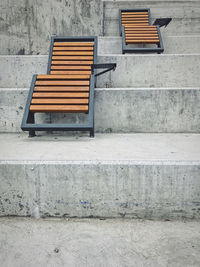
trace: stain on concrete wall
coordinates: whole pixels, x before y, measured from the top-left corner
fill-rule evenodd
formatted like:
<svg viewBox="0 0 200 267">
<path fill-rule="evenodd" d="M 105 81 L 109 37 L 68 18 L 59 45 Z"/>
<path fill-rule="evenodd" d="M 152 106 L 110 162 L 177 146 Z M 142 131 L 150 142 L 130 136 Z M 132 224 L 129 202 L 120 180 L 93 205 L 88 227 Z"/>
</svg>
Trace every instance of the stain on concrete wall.
<svg viewBox="0 0 200 267">
<path fill-rule="evenodd" d="M 102 35 L 102 18 L 103 8 L 101 0 L 42 0 L 4 0 L 0 2 L 0 54 L 5 55 L 20 54 L 18 55 L 27 54 L 47 54 L 49 47 L 49 40 L 52 35 L 68 36 L 91 35 Z"/>
</svg>

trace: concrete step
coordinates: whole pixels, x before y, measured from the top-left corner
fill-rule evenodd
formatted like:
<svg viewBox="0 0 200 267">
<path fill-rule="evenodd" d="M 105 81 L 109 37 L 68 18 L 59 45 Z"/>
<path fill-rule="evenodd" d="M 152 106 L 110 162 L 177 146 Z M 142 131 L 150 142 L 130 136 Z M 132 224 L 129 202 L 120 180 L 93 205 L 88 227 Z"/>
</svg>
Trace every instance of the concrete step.
<svg viewBox="0 0 200 267">
<path fill-rule="evenodd" d="M 168 36 L 164 35 L 163 37 L 164 49 L 164 54 L 188 54 L 199 53 L 200 51 L 200 35 L 196 36 Z M 111 36 L 112 37 L 109 36 L 105 37 L 99 37 L 98 40 L 98 53 L 99 55 L 108 54 L 122 54 L 122 39 L 121 37 Z"/>
<path fill-rule="evenodd" d="M 134 88 L 96 88 L 95 93 L 95 132 L 162 132 L 181 133 L 200 133 L 200 89 L 188 88 L 142 88 L 138 89 Z M 15 89 L 9 88 L 0 88 L 0 132 L 21 132 L 20 126 L 29 89 L 19 88 Z M 45 114 L 36 114 L 36 122 L 52 122 L 56 123 L 63 122 L 69 123 L 74 122 L 84 122 L 87 117 L 86 115 L 77 115 Z"/>
<path fill-rule="evenodd" d="M 12 215 L 21 216 L 38 216 L 97 217 L 161 218 L 200 218 L 200 175 L 200 152 L 199 147 L 200 135 L 162 134 L 98 134 L 94 139 L 84 136 L 70 136 L 48 135 L 29 138 L 23 134 L 0 134 L 0 175 L 1 179 L 0 196 L 0 216 Z"/>
<path fill-rule="evenodd" d="M 172 54 L 154 55 L 115 55 L 112 54 L 108 55 L 101 55 L 97 58 L 99 63 L 107 63 L 114 62 L 118 64 L 115 72 L 110 72 L 97 78 L 97 87 L 121 88 L 132 87 L 140 88 L 145 87 L 152 87 L 156 88 L 165 87 L 178 88 L 182 87 L 199 88 L 200 82 L 200 67 L 199 62 L 200 58 L 200 54 L 186 54 L 176 55 Z M 47 56 L 39 56 L 0 56 L 0 88 L 4 87 L 7 88 L 28 88 L 30 85 L 33 73 L 46 73 L 47 65 Z"/>
<path fill-rule="evenodd" d="M 105 266 L 114 267 L 124 266 L 153 267 L 164 267 L 168 266 L 173 267 L 199 267 L 200 260 L 199 247 L 200 240 L 199 221 L 153 221 L 143 220 L 109 219 L 105 220 L 93 219 L 43 219 L 35 220 L 31 218 L 6 218 L 0 218 L 0 235 L 2 246 L 0 251 L 1 265 L 4 267 L 23 267 L 21 266 L 38 267 L 50 266 L 57 267 L 63 266 L 78 267 L 101 267 Z"/>
<path fill-rule="evenodd" d="M 115 36 L 119 35 L 119 22 L 118 18 L 119 14 L 119 9 L 140 8 L 151 8 L 152 23 L 157 18 L 167 17 L 171 17 L 173 19 L 166 29 L 162 29 L 162 34 L 173 35 L 191 35 L 200 34 L 200 23 L 199 25 L 200 18 L 200 6 L 198 0 L 194 1 L 156 1 L 152 0 L 152 1 L 147 0 L 141 1 L 136 0 L 126 1 L 112 1 L 104 1 L 104 21 L 103 34 Z"/>
</svg>

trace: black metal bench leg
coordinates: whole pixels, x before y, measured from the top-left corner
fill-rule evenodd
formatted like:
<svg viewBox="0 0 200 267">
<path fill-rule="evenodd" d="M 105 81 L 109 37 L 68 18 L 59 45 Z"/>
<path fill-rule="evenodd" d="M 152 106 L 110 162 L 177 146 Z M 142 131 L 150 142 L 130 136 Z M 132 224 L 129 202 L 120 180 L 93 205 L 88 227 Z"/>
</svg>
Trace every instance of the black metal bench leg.
<svg viewBox="0 0 200 267">
<path fill-rule="evenodd" d="M 90 137 L 93 138 L 94 136 L 94 129 L 90 130 Z"/>
<path fill-rule="evenodd" d="M 29 123 L 35 123 L 34 113 L 29 112 L 28 118 L 27 121 Z M 29 133 L 29 137 L 33 137 L 36 136 L 35 131 L 36 130 L 30 130 Z"/>
<path fill-rule="evenodd" d="M 32 131 L 29 131 L 29 137 L 32 138 L 30 137 L 35 137 L 36 135 L 34 130 L 30 130 Z"/>
</svg>

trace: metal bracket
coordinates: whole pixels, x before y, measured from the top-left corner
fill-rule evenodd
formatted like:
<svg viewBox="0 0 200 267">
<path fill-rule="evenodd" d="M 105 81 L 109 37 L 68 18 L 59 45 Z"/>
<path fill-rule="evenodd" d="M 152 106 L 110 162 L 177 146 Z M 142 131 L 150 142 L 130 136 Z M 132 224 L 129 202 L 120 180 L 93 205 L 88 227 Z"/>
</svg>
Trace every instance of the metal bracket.
<svg viewBox="0 0 200 267">
<path fill-rule="evenodd" d="M 103 71 L 96 74 L 94 75 L 97 76 L 101 75 L 107 72 L 112 70 L 115 71 L 116 67 L 116 63 L 107 63 L 103 64 L 91 64 L 92 75 L 94 73 L 94 69 L 103 69 L 107 68 L 107 69 Z"/>
<path fill-rule="evenodd" d="M 153 24 L 154 25 L 158 25 L 159 27 L 163 27 L 163 26 L 167 27 L 167 25 L 171 22 L 172 18 L 158 18 L 160 19 L 156 19 Z"/>
</svg>

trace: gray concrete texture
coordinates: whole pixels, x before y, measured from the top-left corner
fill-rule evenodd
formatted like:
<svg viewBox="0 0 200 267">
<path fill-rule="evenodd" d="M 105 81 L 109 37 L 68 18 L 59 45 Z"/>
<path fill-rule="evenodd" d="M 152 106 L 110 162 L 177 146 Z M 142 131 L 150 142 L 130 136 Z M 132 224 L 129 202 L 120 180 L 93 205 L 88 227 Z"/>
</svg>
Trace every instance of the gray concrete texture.
<svg viewBox="0 0 200 267">
<path fill-rule="evenodd" d="M 164 54 L 189 54 L 200 53 L 200 36 L 169 36 L 163 35 L 162 37 L 164 45 Z M 99 55 L 108 54 L 122 54 L 122 38 L 113 36 L 111 37 L 99 37 L 98 40 L 98 53 Z"/>
<path fill-rule="evenodd" d="M 200 133 L 200 89 L 168 89 L 164 88 L 160 89 L 142 88 L 144 89 L 124 88 L 97 88 L 95 91 L 95 132 L 122 132 L 126 133 L 131 132 L 154 132 L 195 133 Z M 0 89 L 0 132 L 21 132 L 21 123 L 28 92 L 28 89 Z M 85 122 L 89 118 L 85 115 L 65 114 L 36 114 L 36 122 L 70 123 Z"/>
<path fill-rule="evenodd" d="M 94 140 L 87 137 L 44 136 L 31 139 L 21 135 L 5 135 L 1 134 L 0 169 L 1 184 L 0 191 L 0 216 L 13 215 L 22 216 L 89 217 L 114 217 L 159 219 L 164 218 L 200 218 L 200 158 L 198 146 L 200 135 L 98 135 Z"/>
<path fill-rule="evenodd" d="M 90 35 L 110 35 L 119 36 L 118 23 L 118 12 L 119 8 L 142 8 L 147 7 L 151 8 L 152 18 L 164 17 L 168 16 L 174 19 L 167 28 L 162 30 L 163 35 L 174 35 L 176 36 L 200 34 L 199 17 L 200 9 L 198 1 L 125 1 L 115 1 L 87 0 L 58 0 L 54 1 L 24 0 L 17 0 L 9 1 L 3 0 L 0 4 L 0 40 L 0 54 L 4 55 L 25 54 L 47 54 L 49 40 L 51 35 L 71 36 Z M 194 43 L 190 42 L 191 46 Z"/>
<path fill-rule="evenodd" d="M 140 1 L 136 0 L 137 1 L 104 1 L 104 28 L 103 35 L 112 36 L 119 36 L 119 22 L 118 18 L 119 14 L 119 9 L 138 8 L 150 8 L 151 12 L 152 22 L 157 18 L 167 17 L 171 17 L 173 19 L 171 23 L 166 28 L 162 28 L 162 33 L 165 35 L 176 35 L 174 36 L 191 35 L 200 34 L 200 26 L 199 22 L 200 18 L 200 8 L 199 1 L 157 1 L 153 0 L 151 1 L 145 0 Z"/>
<path fill-rule="evenodd" d="M 49 266 L 50 267 L 64 266 L 75 267 L 107 267 L 131 267 L 135 266 L 140 267 L 199 267 L 200 263 L 200 256 L 199 252 L 200 240 L 200 231 L 199 222 L 194 222 L 165 221 L 161 222 L 134 220 L 119 220 L 69 219 L 39 220 L 16 218 L 0 218 L 0 259 L 2 267 L 20 267 L 24 266 L 37 267 Z"/>
<path fill-rule="evenodd" d="M 180 55 L 175 55 L 172 54 L 168 55 L 114 55 L 98 56 L 98 63 L 108 63 L 113 62 L 117 63 L 117 67 L 115 71 L 98 77 L 97 82 L 97 87 L 106 88 L 104 87 L 115 88 L 124 88 L 128 87 L 135 88 L 144 88 L 149 87 L 153 88 L 168 87 L 182 88 L 189 87 L 198 88 L 200 84 L 200 77 L 199 79 L 200 67 L 199 62 L 200 58 L 200 54 Z M 41 74 L 46 74 L 48 56 L 0 56 L 0 88 L 29 88 L 31 83 L 32 75 L 36 73 Z"/>
<path fill-rule="evenodd" d="M 38 54 L 36 53 L 45 54 L 46 52 L 46 45 L 49 41 L 52 35 L 69 36 L 96 35 L 101 35 L 102 31 L 102 2 L 99 0 L 55 0 L 51 1 L 47 0 L 39 1 L 41 0 L 14 0 L 10 1 L 4 0 L 0 2 L 0 50 L 0 54 Z"/>
</svg>

